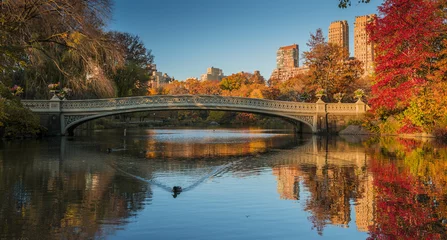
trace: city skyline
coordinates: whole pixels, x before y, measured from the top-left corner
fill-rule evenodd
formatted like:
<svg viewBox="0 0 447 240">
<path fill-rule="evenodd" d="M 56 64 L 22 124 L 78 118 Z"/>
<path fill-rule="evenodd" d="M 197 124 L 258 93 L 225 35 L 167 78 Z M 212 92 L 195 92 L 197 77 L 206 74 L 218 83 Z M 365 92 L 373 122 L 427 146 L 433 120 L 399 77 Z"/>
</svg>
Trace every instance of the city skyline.
<svg viewBox="0 0 447 240">
<path fill-rule="evenodd" d="M 310 33 L 314 33 L 316 29 L 321 28 L 328 41 L 328 28 L 332 21 L 346 20 L 350 26 L 349 30 L 350 40 L 349 44 L 351 56 L 353 56 L 353 26 L 356 16 L 377 13 L 377 6 L 382 3 L 373 1 L 369 4 L 355 4 L 349 9 L 339 9 L 336 2 L 322 0 L 304 3 L 299 1 L 283 0 L 275 2 L 246 0 L 242 2 L 231 0 L 224 3 L 213 3 L 202 0 L 198 0 L 188 3 L 171 0 L 166 2 L 157 1 L 152 3 L 137 1 L 131 4 L 124 2 L 116 2 L 113 12 L 113 17 L 107 29 L 127 32 L 139 35 L 147 47 L 152 50 L 159 71 L 165 72 L 179 80 L 183 80 L 190 77 L 200 77 L 208 68 L 213 66 L 222 69 L 227 75 L 241 71 L 250 72 L 258 70 L 267 78 L 276 67 L 276 53 L 279 47 L 297 43 L 300 47 L 300 52 L 309 50 L 306 45 Z M 298 64 L 302 65 L 302 58 L 301 53 Z"/>
</svg>

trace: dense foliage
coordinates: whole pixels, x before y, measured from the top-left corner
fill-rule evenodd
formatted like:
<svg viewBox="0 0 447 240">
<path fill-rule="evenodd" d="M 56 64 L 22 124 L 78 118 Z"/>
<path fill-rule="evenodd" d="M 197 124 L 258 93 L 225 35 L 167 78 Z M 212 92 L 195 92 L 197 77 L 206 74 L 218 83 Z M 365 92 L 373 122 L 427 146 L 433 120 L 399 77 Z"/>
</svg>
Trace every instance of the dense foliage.
<svg viewBox="0 0 447 240">
<path fill-rule="evenodd" d="M 0 88 L 8 89 L 16 85 L 23 87 L 23 93 L 20 97 L 30 99 L 47 99 L 51 98 L 50 90 L 64 92 L 58 94 L 66 96 L 69 92 L 72 99 L 99 98 L 136 95 L 145 95 L 147 91 L 146 85 L 153 70 L 153 56 L 137 36 L 116 32 L 107 33 L 104 28 L 111 15 L 111 0 L 34 0 L 30 1 L 20 0 L 13 1 L 0 1 Z M 8 129 L 12 129 L 11 121 L 15 118 L 18 125 L 34 125 L 34 119 L 24 116 L 30 112 L 25 110 L 16 99 L 9 99 L 5 106 L 6 95 L 2 94 L 1 99 L 2 103 L 0 117 L 2 124 L 9 120 Z M 19 129 L 15 131 L 8 131 L 13 134 L 22 134 L 28 130 Z"/>
<path fill-rule="evenodd" d="M 2 23 L 0 27 L 1 40 L 0 45 L 0 59 L 1 81 L 11 80 L 25 88 L 24 98 L 48 98 L 47 84 L 60 82 L 62 87 L 70 87 L 75 95 L 82 97 L 105 97 L 114 95 L 113 85 L 106 75 L 108 71 L 112 71 L 121 64 L 122 54 L 109 38 L 105 36 L 103 28 L 110 15 L 111 4 L 109 0 L 90 0 L 86 1 L 80 0 L 58 0 L 52 1 L 40 0 L 26 1 L 1 1 L 0 19 Z"/>
<path fill-rule="evenodd" d="M 445 239 L 447 232 L 445 223 L 447 206 L 445 199 L 447 162 L 445 145 L 439 145 L 432 142 L 423 142 L 412 139 L 392 138 L 380 138 L 379 142 L 370 146 L 370 165 L 373 178 L 374 196 L 374 221 L 369 227 L 370 239 Z"/>
<path fill-rule="evenodd" d="M 308 45 L 310 49 L 309 51 L 303 53 L 305 65 L 309 67 L 309 75 L 308 85 L 313 85 L 313 89 L 323 88 L 328 98 L 332 100 L 332 96 L 337 93 L 351 93 L 355 90 L 360 79 L 364 72 L 361 61 L 354 59 L 349 59 L 349 55 L 348 50 L 336 44 L 326 42 L 323 36 L 321 29 L 317 29 L 316 33 L 311 35 Z"/>
<path fill-rule="evenodd" d="M 41 133 L 43 129 L 42 130 L 40 126 L 39 119 L 28 109 L 24 108 L 20 101 L 19 97 L 17 95 L 21 93 L 17 88 L 10 89 L 0 84 L 0 138 L 4 136 L 6 137 L 27 136 L 32 136 Z"/>
<path fill-rule="evenodd" d="M 375 83 L 372 87 L 373 97 L 370 102 L 376 117 L 381 126 L 393 124 L 398 133 L 405 133 L 446 131 L 447 127 L 447 87 L 447 53 L 447 24 L 446 5 L 445 1 L 438 0 L 434 1 L 428 0 L 419 1 L 415 0 L 387 0 L 379 8 L 380 16 L 370 23 L 368 27 L 370 38 L 376 45 L 376 74 Z"/>
<path fill-rule="evenodd" d="M 153 68 L 154 57 L 151 52 L 151 50 L 146 49 L 143 42 L 139 38 L 138 36 L 127 33 L 116 32 L 112 32 L 108 34 L 118 47 L 119 46 L 124 54 L 124 65 L 119 67 L 116 72 L 112 73 L 111 77 L 114 81 L 116 85 L 117 97 L 124 97 L 140 95 L 146 95 L 148 86 L 147 82 L 148 82 L 154 69 Z"/>
</svg>

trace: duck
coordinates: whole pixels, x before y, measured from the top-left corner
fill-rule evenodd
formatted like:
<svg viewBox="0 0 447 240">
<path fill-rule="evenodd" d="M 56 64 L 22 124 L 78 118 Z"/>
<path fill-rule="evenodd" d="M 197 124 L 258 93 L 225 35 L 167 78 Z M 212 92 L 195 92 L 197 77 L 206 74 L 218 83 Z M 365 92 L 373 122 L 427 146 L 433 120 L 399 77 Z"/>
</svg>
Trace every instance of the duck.
<svg viewBox="0 0 447 240">
<path fill-rule="evenodd" d="M 174 186 L 172 190 L 174 193 L 178 193 L 182 192 L 182 187 L 178 186 Z"/>
<path fill-rule="evenodd" d="M 182 191 L 182 187 L 178 186 L 174 186 L 172 190 L 173 194 L 172 196 L 175 198 L 177 198 L 177 197 Z"/>
</svg>

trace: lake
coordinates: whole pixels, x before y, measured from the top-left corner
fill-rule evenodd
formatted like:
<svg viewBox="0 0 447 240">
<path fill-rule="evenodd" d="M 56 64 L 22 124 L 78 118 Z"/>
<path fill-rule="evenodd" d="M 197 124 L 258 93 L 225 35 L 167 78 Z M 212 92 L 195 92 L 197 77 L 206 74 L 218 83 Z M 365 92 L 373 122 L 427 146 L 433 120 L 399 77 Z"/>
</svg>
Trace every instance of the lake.
<svg viewBox="0 0 447 240">
<path fill-rule="evenodd" d="M 177 129 L 136 129 L 128 129 L 124 137 L 122 129 L 93 131 L 83 136 L 0 142 L 0 239 L 368 239 L 447 239 L 447 146 L 427 140 L 392 137 L 387 138 L 327 137 L 294 134 L 286 130 L 267 130 L 253 128 Z"/>
</svg>

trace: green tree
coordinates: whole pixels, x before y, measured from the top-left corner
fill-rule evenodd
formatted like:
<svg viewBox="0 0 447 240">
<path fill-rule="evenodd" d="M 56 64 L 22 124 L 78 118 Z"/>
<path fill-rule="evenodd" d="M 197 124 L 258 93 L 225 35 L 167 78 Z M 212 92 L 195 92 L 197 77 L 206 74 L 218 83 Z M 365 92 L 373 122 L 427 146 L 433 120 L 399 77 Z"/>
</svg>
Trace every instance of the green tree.
<svg viewBox="0 0 447 240">
<path fill-rule="evenodd" d="M 11 93 L 11 90 L 6 87 L 2 84 L 0 84 L 0 128 L 4 128 L 5 136 L 12 137 L 22 136 L 29 135 L 34 135 L 41 132 L 40 123 L 37 117 L 28 109 L 24 107 L 21 103 L 19 98 Z"/>
<path fill-rule="evenodd" d="M 226 113 L 225 111 L 211 111 L 210 110 L 209 115 L 206 120 L 207 121 L 209 122 L 212 121 L 220 123 L 221 121 L 224 117 Z"/>
<path fill-rule="evenodd" d="M 122 97 L 143 95 L 147 95 L 147 84 L 154 70 L 153 67 L 154 56 L 152 55 L 151 50 L 147 50 L 143 43 L 138 36 L 127 33 L 116 32 L 112 32 L 108 34 L 114 43 L 121 48 L 121 50 L 124 54 L 124 66 L 117 69 L 118 70 L 111 75 L 116 85 L 118 97 Z"/>
<path fill-rule="evenodd" d="M 150 73 L 153 71 L 154 56 L 152 55 L 152 51 L 146 48 L 144 44 L 141 40 L 139 36 L 128 33 L 118 32 L 114 31 L 107 34 L 121 49 L 124 53 L 124 57 L 125 63 L 132 63 L 144 69 Z"/>
</svg>

